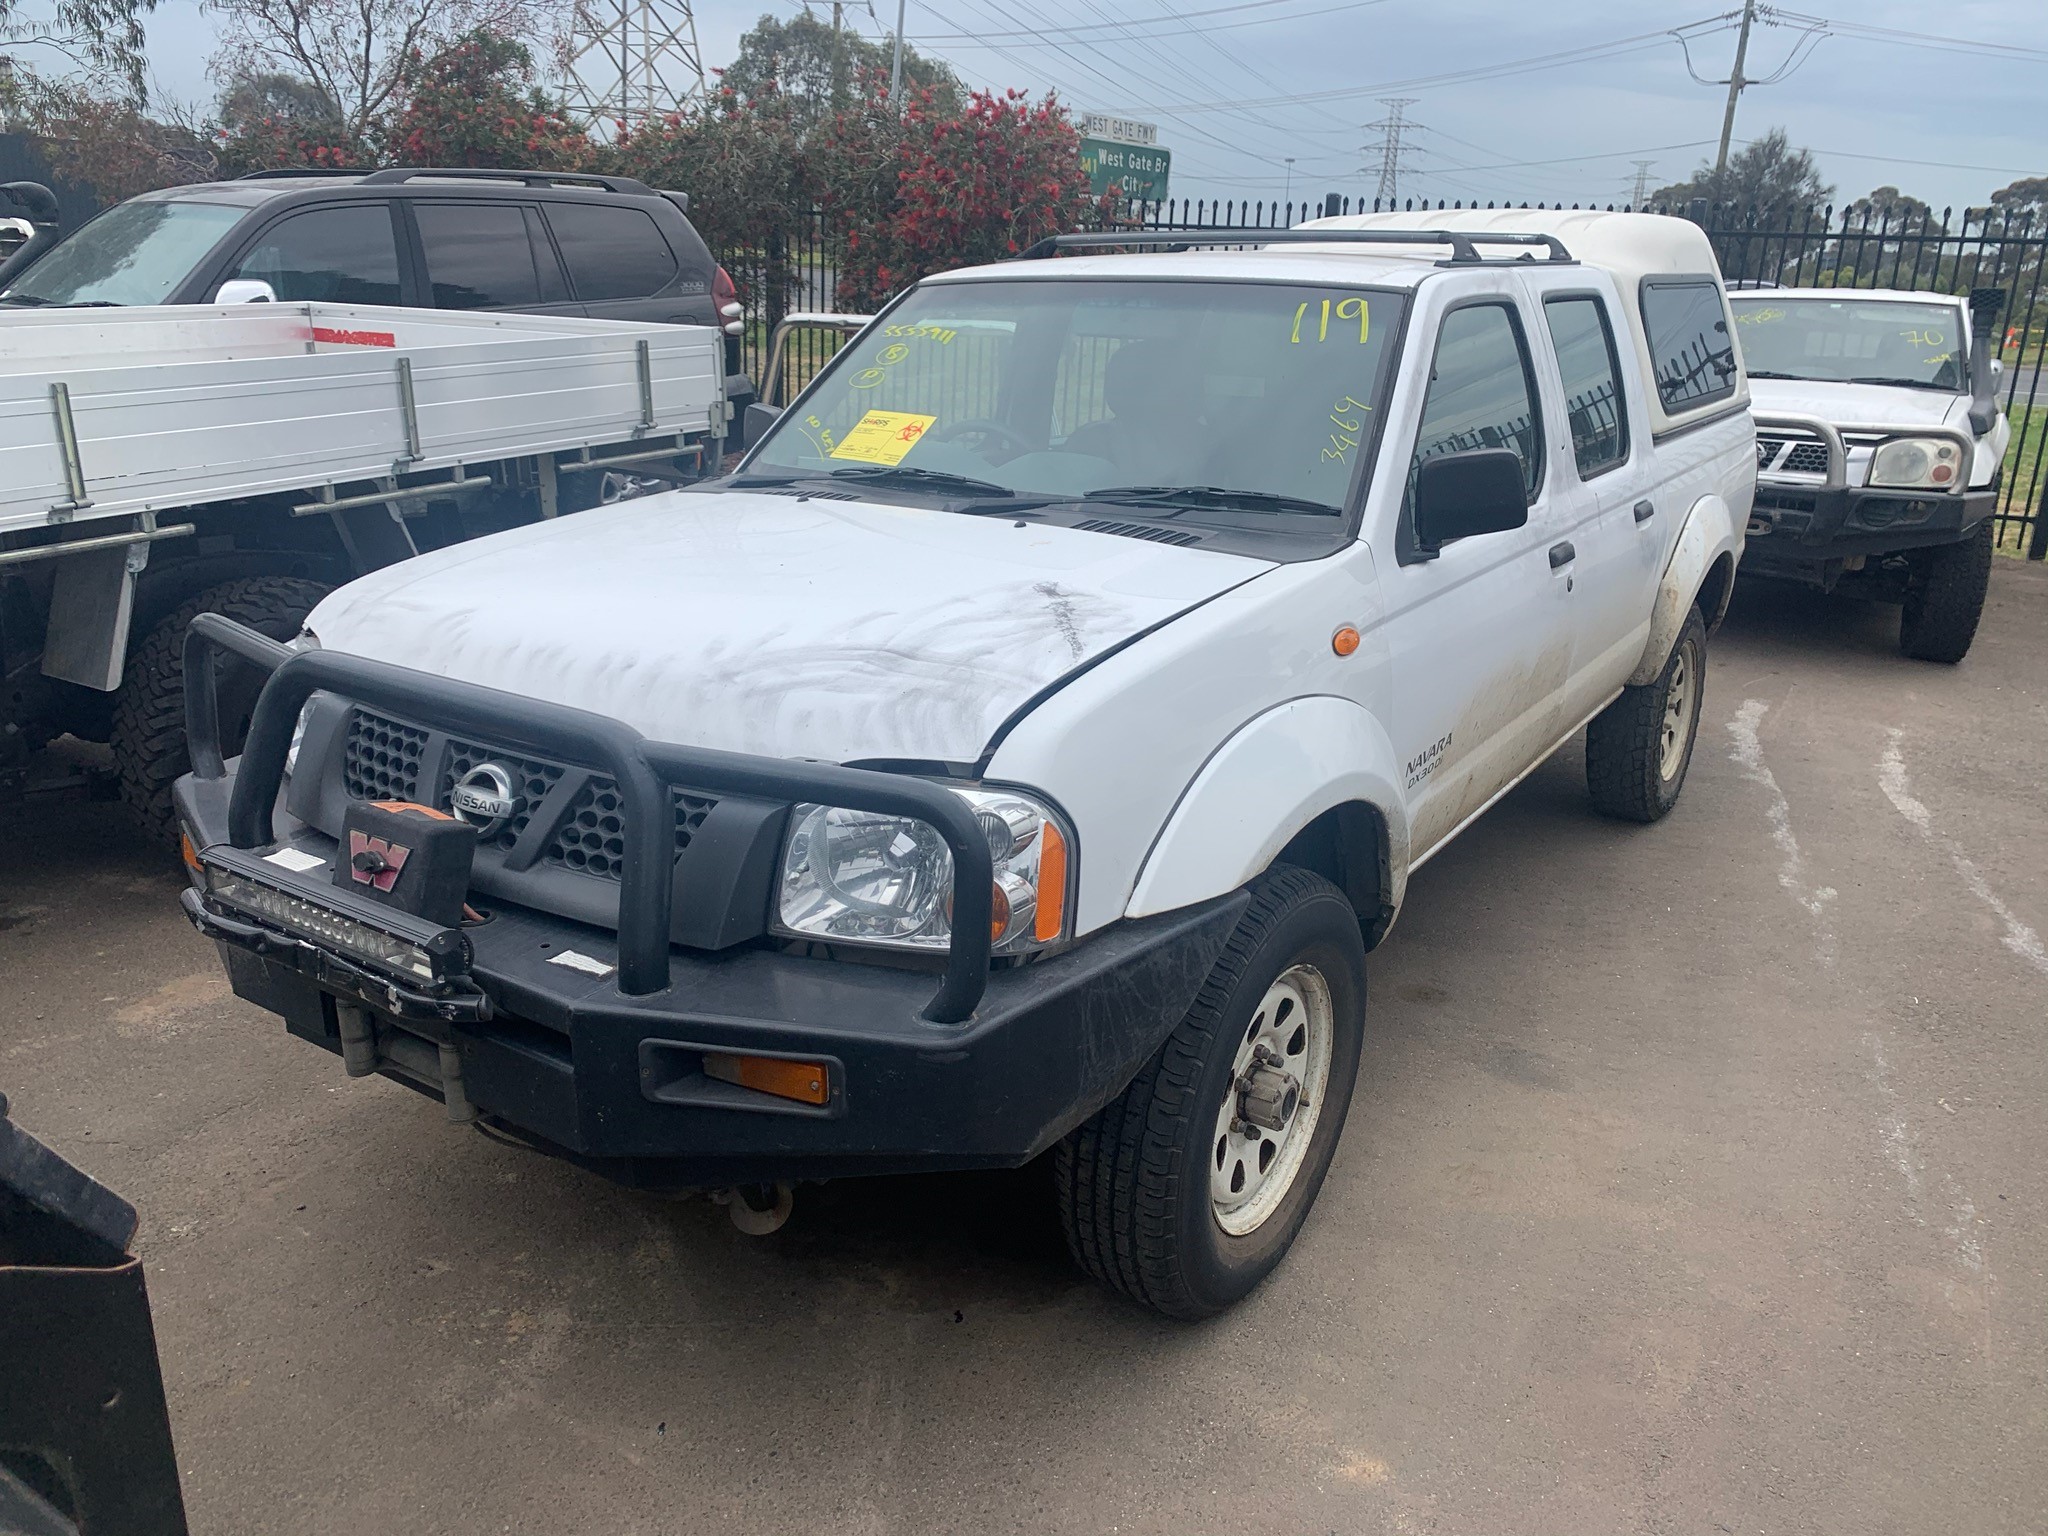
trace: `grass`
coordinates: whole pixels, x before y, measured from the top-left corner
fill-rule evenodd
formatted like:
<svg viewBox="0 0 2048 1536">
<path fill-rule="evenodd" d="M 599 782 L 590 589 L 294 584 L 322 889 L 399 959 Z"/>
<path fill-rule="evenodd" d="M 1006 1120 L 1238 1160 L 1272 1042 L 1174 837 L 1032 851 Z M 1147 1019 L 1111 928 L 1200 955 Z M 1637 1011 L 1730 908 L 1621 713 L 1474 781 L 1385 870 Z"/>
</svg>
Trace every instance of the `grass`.
<svg viewBox="0 0 2048 1536">
<path fill-rule="evenodd" d="M 1998 525 L 1996 548 L 2003 554 L 2022 556 L 2032 530 L 2017 519 L 2038 513 L 2044 478 L 2048 478 L 2048 405 L 2015 405 L 2009 414 L 2013 434 L 2005 459 L 1999 514 L 2011 520 Z"/>
</svg>

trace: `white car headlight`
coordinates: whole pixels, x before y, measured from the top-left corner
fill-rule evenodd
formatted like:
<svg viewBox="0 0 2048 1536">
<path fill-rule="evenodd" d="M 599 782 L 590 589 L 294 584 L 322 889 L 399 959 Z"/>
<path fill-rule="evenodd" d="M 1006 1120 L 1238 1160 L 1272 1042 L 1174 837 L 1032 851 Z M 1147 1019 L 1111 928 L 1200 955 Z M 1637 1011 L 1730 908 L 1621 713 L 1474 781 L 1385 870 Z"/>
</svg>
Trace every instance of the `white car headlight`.
<svg viewBox="0 0 2048 1536">
<path fill-rule="evenodd" d="M 299 713 L 285 758 L 284 777 L 289 780 L 294 771 L 313 708 L 313 702 L 309 700 Z M 289 643 L 289 648 L 296 652 L 321 649 L 320 640 L 310 629 L 302 629 L 301 634 Z"/>
<path fill-rule="evenodd" d="M 1899 438 L 1882 443 L 1873 457 L 1866 483 L 1872 487 L 1927 488 L 1948 489 L 1957 484 L 1962 474 L 1961 456 L 1956 442 L 1940 438 Z"/>
<path fill-rule="evenodd" d="M 935 828 L 918 819 L 812 804 L 795 806 L 783 855 L 777 927 L 789 935 L 914 950 L 944 950 L 951 945 L 953 854 Z M 1071 839 L 1051 810 L 1018 791 L 949 787 L 970 806 L 988 836 L 993 863 L 991 942 L 997 954 L 1017 954 L 1054 944 L 1067 934 Z"/>
</svg>

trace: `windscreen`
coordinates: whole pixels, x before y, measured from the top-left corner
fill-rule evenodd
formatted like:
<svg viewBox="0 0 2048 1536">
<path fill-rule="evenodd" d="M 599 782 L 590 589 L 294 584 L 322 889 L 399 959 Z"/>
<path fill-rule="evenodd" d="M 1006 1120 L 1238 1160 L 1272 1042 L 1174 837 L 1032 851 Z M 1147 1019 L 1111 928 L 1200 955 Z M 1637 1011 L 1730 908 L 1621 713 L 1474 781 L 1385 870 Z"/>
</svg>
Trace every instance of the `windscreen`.
<svg viewBox="0 0 2048 1536">
<path fill-rule="evenodd" d="M 32 264 L 7 290 L 6 300 L 41 305 L 146 305 L 162 303 L 205 254 L 249 211 L 243 207 L 197 201 L 132 201 L 111 209 L 64 240 Z"/>
<path fill-rule="evenodd" d="M 1766 293 L 1730 296 L 1741 346 L 1750 377 L 1902 385 L 1959 392 L 1967 386 L 1968 344 L 1957 305 L 1859 299 L 1851 292 L 1838 299 L 1794 298 Z"/>
<path fill-rule="evenodd" d="M 1372 435 L 1404 299 L 1397 293 L 1353 288 L 1217 281 L 1023 279 L 938 283 L 916 291 L 834 360 L 815 392 L 782 417 L 747 469 L 872 474 L 876 465 L 973 478 L 1003 492 L 1080 500 L 1103 489 L 1202 488 L 1240 494 L 1210 501 L 1253 514 L 1287 500 L 1287 512 L 1340 514 Z"/>
</svg>

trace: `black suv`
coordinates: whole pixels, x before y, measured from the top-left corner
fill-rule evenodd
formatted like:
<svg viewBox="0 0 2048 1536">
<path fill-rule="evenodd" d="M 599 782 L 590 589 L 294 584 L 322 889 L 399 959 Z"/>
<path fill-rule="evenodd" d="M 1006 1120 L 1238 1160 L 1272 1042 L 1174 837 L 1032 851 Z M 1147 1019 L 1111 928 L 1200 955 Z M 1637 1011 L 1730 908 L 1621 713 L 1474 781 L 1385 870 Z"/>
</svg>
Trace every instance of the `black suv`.
<svg viewBox="0 0 2048 1536">
<path fill-rule="evenodd" d="M 740 367 L 737 293 L 687 216 L 688 197 L 616 176 L 482 169 L 395 168 L 366 172 L 266 171 L 233 181 L 190 185 L 141 195 L 109 209 L 27 262 L 10 262 L 0 307 L 215 303 L 226 283 L 239 282 L 231 296 L 268 296 L 277 300 L 501 311 L 718 326 L 725 329 L 729 400 L 737 420 L 755 396 Z"/>
</svg>

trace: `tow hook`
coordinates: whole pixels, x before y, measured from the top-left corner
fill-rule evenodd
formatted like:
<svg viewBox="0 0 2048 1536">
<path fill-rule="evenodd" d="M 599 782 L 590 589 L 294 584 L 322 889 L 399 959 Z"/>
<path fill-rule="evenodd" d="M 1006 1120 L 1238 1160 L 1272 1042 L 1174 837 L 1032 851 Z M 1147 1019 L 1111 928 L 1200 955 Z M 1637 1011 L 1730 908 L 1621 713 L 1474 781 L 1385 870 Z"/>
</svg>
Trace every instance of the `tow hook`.
<svg viewBox="0 0 2048 1536">
<path fill-rule="evenodd" d="M 1284 1129 L 1300 1105 L 1301 1087 L 1299 1080 L 1281 1068 L 1283 1059 L 1262 1043 L 1258 1046 L 1252 1063 L 1238 1080 L 1240 1119 L 1249 1126 L 1277 1133 Z"/>
<path fill-rule="evenodd" d="M 794 1190 L 790 1183 L 783 1181 L 771 1185 L 759 1183 L 734 1186 L 713 1191 L 709 1198 L 725 1207 L 735 1227 L 750 1236 L 765 1236 L 773 1233 L 786 1224 L 793 1210 Z"/>
</svg>

